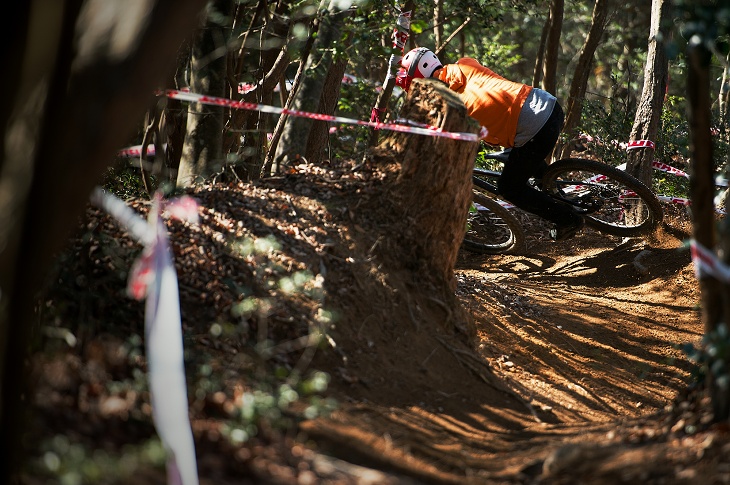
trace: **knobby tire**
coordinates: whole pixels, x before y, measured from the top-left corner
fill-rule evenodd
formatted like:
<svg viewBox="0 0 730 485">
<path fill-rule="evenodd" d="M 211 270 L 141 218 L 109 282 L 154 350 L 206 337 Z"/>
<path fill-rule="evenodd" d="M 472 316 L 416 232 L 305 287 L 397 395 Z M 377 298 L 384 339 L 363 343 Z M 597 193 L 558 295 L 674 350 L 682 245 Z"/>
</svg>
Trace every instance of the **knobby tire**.
<svg viewBox="0 0 730 485">
<path fill-rule="evenodd" d="M 519 220 L 498 202 L 476 188 L 473 191 L 474 202 L 482 207 L 475 213 L 469 213 L 469 227 L 463 241 L 463 248 L 473 252 L 483 254 L 516 254 L 524 251 L 526 246 L 526 240 L 523 228 Z"/>
<path fill-rule="evenodd" d="M 576 193 L 565 193 L 561 189 L 566 181 L 573 179 L 575 173 L 582 172 L 603 176 L 605 179 L 599 182 L 586 184 L 583 188 L 585 193 L 590 192 L 590 196 L 605 203 L 605 207 L 593 213 L 588 213 L 584 216 L 587 225 L 601 232 L 613 235 L 627 237 L 643 236 L 652 232 L 662 220 L 663 214 L 661 204 L 650 188 L 628 173 L 598 161 L 574 158 L 569 158 L 556 161 L 550 165 L 542 180 L 543 189 L 555 197 L 566 199 L 574 198 Z M 641 203 L 641 219 L 635 221 L 627 220 L 626 209 L 632 210 L 631 204 Z M 620 192 L 624 197 L 617 197 Z M 624 195 L 631 192 L 630 196 Z"/>
</svg>

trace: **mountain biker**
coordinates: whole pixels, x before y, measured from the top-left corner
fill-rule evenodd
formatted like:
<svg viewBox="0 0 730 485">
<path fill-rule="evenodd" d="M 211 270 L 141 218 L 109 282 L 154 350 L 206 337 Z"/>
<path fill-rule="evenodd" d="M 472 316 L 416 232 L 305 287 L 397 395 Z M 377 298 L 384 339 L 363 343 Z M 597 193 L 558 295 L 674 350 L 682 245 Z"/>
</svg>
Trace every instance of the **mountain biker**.
<svg viewBox="0 0 730 485">
<path fill-rule="evenodd" d="M 434 53 L 423 46 L 408 52 L 402 59 L 396 83 L 407 91 L 413 78 L 436 78 L 448 84 L 449 88 L 459 94 L 467 109 L 468 114 L 487 129 L 485 143 L 509 149 L 509 157 L 498 180 L 498 189 L 503 197 L 518 207 L 553 222 L 556 226 L 550 230 L 551 239 L 558 241 L 573 237 L 584 225 L 583 217 L 573 211 L 571 207 L 558 201 L 528 184 L 530 178 L 539 179 L 547 168 L 546 158 L 551 154 L 563 126 L 564 116 L 563 110 L 556 98 L 546 91 L 527 85 L 510 81 L 498 75 L 472 58 L 465 57 L 452 64 L 443 65 Z"/>
</svg>

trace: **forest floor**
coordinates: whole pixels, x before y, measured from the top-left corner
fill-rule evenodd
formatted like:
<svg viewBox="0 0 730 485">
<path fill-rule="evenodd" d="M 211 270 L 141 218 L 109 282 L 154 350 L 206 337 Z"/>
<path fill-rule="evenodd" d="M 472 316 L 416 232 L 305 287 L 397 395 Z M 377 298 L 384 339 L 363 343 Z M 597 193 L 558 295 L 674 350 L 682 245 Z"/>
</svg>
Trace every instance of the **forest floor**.
<svg viewBox="0 0 730 485">
<path fill-rule="evenodd" d="M 701 341 L 699 291 L 686 241 L 689 226 L 683 210 L 668 210 L 667 227 L 650 240 L 623 240 L 586 229 L 573 239 L 558 244 L 547 239 L 547 227 L 525 215 L 530 237 L 526 254 L 489 256 L 461 252 L 455 269 L 456 292 L 448 295 L 417 262 L 396 210 L 383 201 L 389 175 L 372 167 L 354 171 L 347 165 L 336 167 L 295 166 L 289 175 L 248 185 L 235 184 L 198 187 L 192 194 L 200 203 L 199 225 L 168 223 L 179 276 L 192 421 L 202 484 L 279 483 L 284 484 L 545 483 L 727 483 L 730 479 L 730 436 L 727 425 L 711 424 L 708 401 L 689 389 L 694 367 L 680 347 Z M 91 207 L 43 303 L 43 344 L 32 361 L 34 418 L 26 436 L 29 458 L 23 483 L 111 483 L 163 483 L 165 471 L 147 443 L 154 438 L 141 347 L 143 305 L 124 297 L 126 270 L 140 250 L 109 217 Z M 269 251 L 240 252 L 241 242 L 274 234 L 279 246 Z M 316 369 L 330 376 L 326 390 L 307 395 L 307 376 Z M 285 379 L 301 398 L 290 406 L 276 407 Z M 281 281 L 299 271 L 306 276 L 298 292 L 284 291 Z M 259 399 L 254 416 L 242 412 L 253 396 L 268 396 L 274 400 Z M 148 209 L 142 199 L 129 201 L 141 213 Z"/>
</svg>

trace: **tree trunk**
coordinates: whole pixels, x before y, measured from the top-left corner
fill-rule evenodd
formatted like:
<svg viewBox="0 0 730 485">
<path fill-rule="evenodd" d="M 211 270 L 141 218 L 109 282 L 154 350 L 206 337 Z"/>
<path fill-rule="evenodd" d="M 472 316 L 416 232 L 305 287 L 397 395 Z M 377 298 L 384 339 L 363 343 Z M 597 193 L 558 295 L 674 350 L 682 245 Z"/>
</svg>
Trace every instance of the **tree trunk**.
<svg viewBox="0 0 730 485">
<path fill-rule="evenodd" d="M 287 38 L 291 23 L 290 3 L 282 0 L 278 1 L 272 14 L 265 9 L 267 1 L 261 0 L 238 50 L 236 62 L 236 70 L 231 83 L 237 85 L 241 80 L 245 65 L 250 72 L 257 72 L 259 76 L 258 82 L 252 91 L 247 92 L 241 96 L 242 101 L 268 105 L 273 102 L 275 87 L 280 84 L 290 63 L 290 58 L 287 46 L 282 40 Z M 264 161 L 263 155 L 266 151 L 267 138 L 269 131 L 269 126 L 273 123 L 271 115 L 245 110 L 233 110 L 227 123 L 224 136 L 223 153 L 225 157 L 235 152 L 236 158 L 235 172 L 238 176 L 247 180 L 259 179 Z M 261 30 L 259 37 L 260 50 L 253 55 L 247 55 L 249 50 L 245 48 L 251 33 L 258 29 Z M 264 17 L 265 24 L 259 25 L 259 17 Z M 287 94 L 283 89 L 281 95 Z"/>
<path fill-rule="evenodd" d="M 444 21 L 444 9 L 443 0 L 434 0 L 433 18 L 434 26 L 434 45 L 436 49 L 440 48 L 442 46 L 442 42 L 444 31 L 443 23 Z"/>
<path fill-rule="evenodd" d="M 249 24 L 247 30 L 241 35 L 238 38 L 239 43 L 231 46 L 228 63 L 229 70 L 227 74 L 228 78 L 230 94 L 231 97 L 236 96 L 238 92 L 238 84 L 241 80 L 246 58 L 245 54 L 249 43 L 249 36 L 258 28 L 262 16 L 268 17 L 266 10 L 268 4 L 267 0 L 258 0 Z M 232 34 L 237 35 L 238 29 L 245 16 L 243 12 L 247 9 L 240 3 L 234 8 L 237 10 L 233 24 Z M 262 27 L 260 35 L 263 39 L 265 28 Z"/>
<path fill-rule="evenodd" d="M 318 109 L 319 113 L 333 114 L 336 108 L 342 86 L 342 79 L 349 60 L 342 58 L 335 62 L 329 72 L 325 81 L 320 102 Z M 305 156 L 310 163 L 319 163 L 322 159 L 322 155 L 329 139 L 330 122 L 315 120 L 312 124 L 311 132 L 308 140 Z"/>
<path fill-rule="evenodd" d="M 711 54 L 703 45 L 690 41 L 687 49 L 688 63 L 688 118 L 690 130 L 690 153 L 691 163 L 690 196 L 692 202 L 691 211 L 693 222 L 693 237 L 696 243 L 714 253 L 716 239 L 714 205 L 714 179 L 713 146 L 711 133 L 710 80 L 710 67 Z M 699 280 L 701 295 L 701 309 L 705 335 L 709 335 L 717 331 L 718 325 L 729 320 L 728 299 L 730 287 L 708 273 L 700 273 Z M 712 400 L 715 421 L 726 420 L 730 415 L 730 402 L 727 391 L 719 385 L 717 377 L 710 371 L 707 376 L 708 390 Z M 711 370 L 714 359 L 710 359 L 708 366 Z M 726 251 L 725 260 L 729 259 Z"/>
<path fill-rule="evenodd" d="M 545 55 L 547 38 L 550 27 L 550 15 L 548 11 L 548 15 L 542 28 L 540 40 L 537 50 L 536 60 L 534 68 L 532 86 L 536 88 L 540 86 L 543 78 L 543 74 Z"/>
<path fill-rule="evenodd" d="M 278 120 L 272 136 L 261 172 L 261 177 L 269 176 L 278 172 L 278 161 L 275 161 L 275 155 L 288 118 L 287 114 L 281 114 Z M 294 93 L 296 93 L 304 77 L 306 62 L 314 43 L 314 35 L 319 27 L 319 22 L 313 22 L 312 31 L 307 42 L 301 52 L 302 57 L 290 91 L 287 96 L 283 107 L 290 110 L 294 101 Z M 281 86 L 282 93 L 286 92 L 284 82 Z"/>
<path fill-rule="evenodd" d="M 550 27 L 548 32 L 544 59 L 542 87 L 545 91 L 555 95 L 557 90 L 557 69 L 563 18 L 564 8 L 564 0 L 551 0 L 550 9 Z"/>
<path fill-rule="evenodd" d="M 719 115 L 720 123 L 720 130 L 723 136 L 727 139 L 730 131 L 728 128 L 728 123 L 730 116 L 730 111 L 729 107 L 730 99 L 730 68 L 727 67 L 730 65 L 730 54 L 727 54 L 725 57 L 723 73 L 720 86 L 720 90 L 718 94 Z"/>
<path fill-rule="evenodd" d="M 282 81 L 291 60 L 285 45 L 278 55 L 271 68 L 263 78 L 260 84 L 256 86 L 253 90 L 244 94 L 240 99 L 245 102 L 257 102 L 262 99 L 270 99 L 266 93 L 272 93 L 278 84 L 281 88 L 281 95 L 286 95 L 285 83 Z M 240 130 L 244 127 L 253 113 L 255 117 L 257 114 L 247 110 L 235 110 L 232 114 L 227 124 L 223 148 L 223 153 L 229 153 L 237 150 L 239 143 Z M 306 46 L 302 53 L 309 52 Z"/>
<path fill-rule="evenodd" d="M 4 15 L 12 21 L 5 23 L 0 36 L 0 50 L 2 54 L 4 75 L 0 77 L 0 93 L 15 93 L 23 84 L 20 76 L 9 74 L 22 72 L 23 64 L 23 59 L 28 41 L 29 20 L 31 15 L 31 2 L 10 2 L 4 6 Z M 6 128 L 15 100 L 13 96 L 5 95 L 0 97 L 0 127 Z M 0 174 L 3 170 L 5 161 L 5 136 L 0 136 Z M 47 12 L 48 17 L 53 17 L 53 12 Z M 26 82 L 26 88 L 31 84 Z M 0 355 L 3 351 L 0 347 Z M 49 31 L 44 33 L 48 35 Z"/>
<path fill-rule="evenodd" d="M 671 5 L 670 0 L 653 0 L 648 52 L 644 74 L 643 90 L 630 137 L 630 141 L 643 140 L 655 141 L 659 130 L 664 98 L 666 93 L 668 70 L 668 62 L 664 44 L 658 40 L 662 20 L 669 12 Z M 648 147 L 629 149 L 627 159 L 627 171 L 649 186 L 652 186 L 653 166 L 655 147 Z"/>
<path fill-rule="evenodd" d="M 608 0 L 596 0 L 593 11 L 591 26 L 578 59 L 566 104 L 566 115 L 563 132 L 568 134 L 568 141 L 560 150 L 560 158 L 568 157 L 574 148 L 577 137 L 575 129 L 581 118 L 583 102 L 596 50 L 603 35 L 608 15 Z"/>
<path fill-rule="evenodd" d="M 338 0 L 331 0 L 321 19 L 321 24 L 311 52 L 306 62 L 306 75 L 298 89 L 294 94 L 293 109 L 308 112 L 316 112 L 320 102 L 327 74 L 333 63 L 332 46 L 338 43 L 345 16 L 349 15 L 349 11 L 340 11 Z M 274 157 L 274 168 L 278 171 L 281 167 L 296 162 L 300 157 L 304 157 L 306 152 L 312 124 L 312 120 L 301 117 L 289 117 L 286 121 Z"/>
<path fill-rule="evenodd" d="M 181 100 L 169 98 L 166 101 L 165 110 L 163 115 L 164 133 L 167 140 L 167 146 L 165 152 L 165 162 L 167 170 L 167 182 L 173 187 L 176 183 L 185 137 L 187 113 Z M 173 87 L 179 90 L 189 87 L 189 82 L 187 78 L 187 74 L 190 62 L 190 37 L 188 37 L 181 46 L 178 52 L 176 68 Z"/>
<path fill-rule="evenodd" d="M 222 144 L 224 111 L 224 107 L 206 105 L 199 103 L 191 103 L 188 110 L 186 135 L 178 172 L 177 185 L 181 187 L 188 187 L 220 169 L 223 165 Z M 213 16 L 222 14 L 227 15 L 231 10 L 231 0 L 216 0 L 210 4 L 210 10 L 203 25 L 196 34 L 192 44 L 190 86 L 192 92 L 217 97 L 224 97 L 226 93 L 226 67 L 227 63 L 226 46 L 223 40 L 227 38 L 225 27 Z"/>
<path fill-rule="evenodd" d="M 274 13 L 267 22 L 265 28 L 260 37 L 260 43 L 261 49 L 258 58 L 257 68 L 261 73 L 261 77 L 255 93 L 257 103 L 265 105 L 271 105 L 275 95 L 274 86 L 278 84 L 283 88 L 286 84 L 285 77 L 287 69 L 290 63 L 290 59 L 286 43 L 278 47 L 274 40 L 287 38 L 291 24 L 289 20 L 290 12 L 287 2 L 279 1 Z M 254 180 L 259 178 L 264 161 L 264 155 L 267 144 L 267 136 L 272 131 L 275 121 L 270 115 L 253 111 L 235 110 L 232 115 L 232 119 L 243 114 L 246 121 L 244 125 L 245 134 L 242 145 L 236 152 L 237 174 L 248 180 Z M 253 157 L 245 152 L 254 153 Z M 236 132 L 236 138 L 241 139 Z M 268 45 L 273 47 L 264 48 Z"/>
<path fill-rule="evenodd" d="M 411 251 L 413 258 L 412 265 L 425 264 L 454 291 L 456 286 L 454 270 L 457 255 L 465 233 L 466 219 L 472 198 L 472 187 L 471 176 L 478 143 L 410 134 L 397 133 L 387 136 L 377 147 L 401 161 L 401 169 L 392 191 L 404 213 L 404 230 L 414 235 L 409 240 L 421 241 L 419 245 Z M 442 83 L 428 79 L 415 79 L 411 86 L 409 94 L 401 110 L 401 115 L 408 119 L 436 126 L 444 131 L 478 132 L 477 123 L 468 116 L 462 101 Z"/>
<path fill-rule="evenodd" d="M 22 448 L 19 440 L 24 421 L 21 393 L 24 387 L 24 362 L 30 335 L 37 320 L 35 313 L 36 298 L 49 274 L 52 262 L 88 204 L 88 197 L 119 149 L 129 138 L 153 98 L 153 92 L 172 74 L 176 52 L 185 35 L 191 31 L 205 2 L 201 0 L 160 0 L 144 2 L 107 2 L 95 0 L 65 2 L 62 13 L 34 4 L 30 15 L 49 15 L 50 23 L 36 24 L 37 19 L 29 20 L 28 25 L 54 26 L 41 33 L 30 33 L 39 49 L 23 51 L 24 65 L 37 65 L 41 69 L 18 82 L 4 84 L 17 89 L 4 95 L 13 103 L 16 116 L 3 125 L 3 136 L 14 141 L 6 145 L 0 181 L 0 213 L 4 218 L 0 228 L 0 285 L 2 303 L 0 310 L 0 365 L 2 406 L 0 410 L 0 483 L 11 483 L 10 474 L 22 462 L 18 456 Z M 4 75 L 20 79 L 23 70 L 10 67 Z M 45 95 L 51 88 L 53 96 Z"/>
<path fill-rule="evenodd" d="M 466 19 L 454 30 L 434 52 L 435 56 L 440 56 L 443 51 L 451 42 L 457 35 L 460 39 L 460 52 L 463 54 L 459 57 L 464 57 L 463 52 L 463 43 L 462 34 L 464 29 L 471 21 L 471 17 L 466 17 Z"/>
</svg>

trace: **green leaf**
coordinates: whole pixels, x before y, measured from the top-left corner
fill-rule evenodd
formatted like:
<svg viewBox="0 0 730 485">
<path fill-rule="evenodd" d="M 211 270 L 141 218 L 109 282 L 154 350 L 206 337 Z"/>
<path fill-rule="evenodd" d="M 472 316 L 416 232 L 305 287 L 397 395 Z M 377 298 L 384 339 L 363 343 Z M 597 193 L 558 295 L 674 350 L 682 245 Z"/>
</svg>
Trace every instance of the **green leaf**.
<svg viewBox="0 0 730 485">
<path fill-rule="evenodd" d="M 428 23 L 422 20 L 416 20 L 411 23 L 411 31 L 412 33 L 417 35 L 423 33 L 428 27 Z"/>
</svg>

